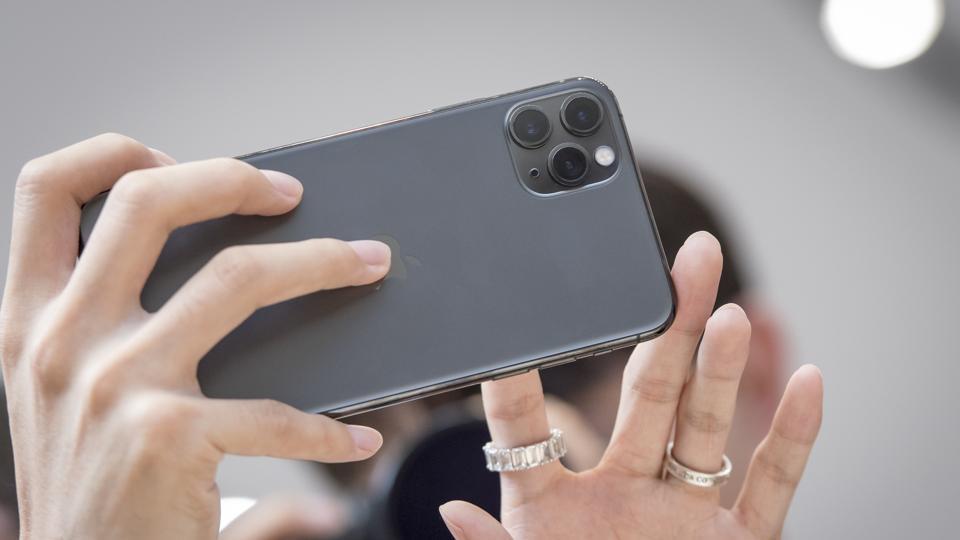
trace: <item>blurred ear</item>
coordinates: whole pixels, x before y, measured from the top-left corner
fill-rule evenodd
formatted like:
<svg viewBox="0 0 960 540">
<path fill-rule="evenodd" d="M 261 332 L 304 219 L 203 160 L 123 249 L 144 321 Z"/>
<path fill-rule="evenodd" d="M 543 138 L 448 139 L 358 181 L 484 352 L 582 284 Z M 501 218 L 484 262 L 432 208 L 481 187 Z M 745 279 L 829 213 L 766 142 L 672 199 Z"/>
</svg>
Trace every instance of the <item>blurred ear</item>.
<svg viewBox="0 0 960 540">
<path fill-rule="evenodd" d="M 750 353 L 740 386 L 740 399 L 754 407 L 761 407 L 764 412 L 764 428 L 768 427 L 777 406 L 788 362 L 785 340 L 785 336 L 779 315 L 771 308 L 753 296 L 746 296 L 737 300 L 746 313 L 752 326 Z"/>
</svg>

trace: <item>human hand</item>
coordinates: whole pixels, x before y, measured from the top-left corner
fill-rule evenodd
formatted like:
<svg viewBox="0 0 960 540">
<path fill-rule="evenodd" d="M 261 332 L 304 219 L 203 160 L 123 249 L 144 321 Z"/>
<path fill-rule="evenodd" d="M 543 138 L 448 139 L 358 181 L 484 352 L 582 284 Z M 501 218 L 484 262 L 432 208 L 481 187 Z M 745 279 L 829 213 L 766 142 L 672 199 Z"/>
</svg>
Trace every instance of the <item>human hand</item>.
<svg viewBox="0 0 960 540">
<path fill-rule="evenodd" d="M 214 474 L 223 454 L 260 455 L 331 462 L 362 460 L 374 454 L 383 442 L 377 431 L 302 412 L 274 401 L 206 399 L 196 380 L 197 361 L 219 340 L 260 307 L 319 290 L 371 283 L 385 276 L 390 263 L 389 248 L 379 242 L 320 239 L 284 244 L 230 247 L 214 258 L 155 313 L 144 312 L 139 301 L 141 290 L 170 232 L 178 227 L 231 214 L 279 215 L 297 206 L 303 189 L 298 181 L 282 173 L 259 170 L 238 160 L 220 159 L 177 165 L 171 158 L 123 136 L 108 133 L 27 163 L 17 183 L 9 269 L 0 317 L 0 352 L 10 414 L 23 538 L 216 538 L 220 500 Z M 77 253 L 81 205 L 103 191 L 113 188 L 81 257 Z"/>
<path fill-rule="evenodd" d="M 478 507 L 459 501 L 447 503 L 439 510 L 456 540 L 591 538 L 720 538 L 759 539 L 778 538 L 793 495 L 819 429 L 822 412 L 822 383 L 819 371 L 811 365 L 800 368 L 790 379 L 768 435 L 754 453 L 742 492 L 732 510 L 719 506 L 719 487 L 695 487 L 672 478 L 661 480 L 665 450 L 675 428 L 673 457 L 681 463 L 700 472 L 719 471 L 733 415 L 739 380 L 748 356 L 751 327 L 744 313 L 737 305 L 726 305 L 711 315 L 722 265 L 719 243 L 706 232 L 692 235 L 678 253 L 672 273 L 678 295 L 677 317 L 665 335 L 637 347 L 625 369 L 619 410 L 613 436 L 598 467 L 574 474 L 557 461 L 535 469 L 501 473 L 501 524 Z M 494 444 L 502 448 L 528 445 L 550 438 L 539 375 L 535 372 L 483 385 L 485 411 Z"/>
</svg>

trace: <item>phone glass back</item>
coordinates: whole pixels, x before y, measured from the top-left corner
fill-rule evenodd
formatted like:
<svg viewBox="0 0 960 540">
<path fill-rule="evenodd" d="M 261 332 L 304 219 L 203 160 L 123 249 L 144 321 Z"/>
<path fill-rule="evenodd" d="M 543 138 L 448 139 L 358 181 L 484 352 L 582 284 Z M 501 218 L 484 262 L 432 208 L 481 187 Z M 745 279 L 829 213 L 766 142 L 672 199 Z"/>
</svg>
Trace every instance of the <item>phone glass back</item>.
<svg viewBox="0 0 960 540">
<path fill-rule="evenodd" d="M 658 334 L 670 323 L 674 309 L 672 285 L 615 98 L 604 85 L 589 79 L 575 79 L 456 106 L 352 132 L 253 154 L 242 158 L 260 168 L 283 171 L 298 177 L 306 187 L 299 208 L 284 217 L 229 217 L 184 228 L 173 233 L 142 295 L 144 308 L 155 311 L 220 249 L 237 244 L 286 242 L 316 237 L 383 240 L 393 249 L 392 270 L 386 279 L 373 285 L 318 293 L 260 310 L 206 355 L 198 370 L 203 392 L 214 397 L 278 399 L 303 409 L 344 415 L 506 374 L 601 352 Z M 506 124 L 512 110 L 525 103 L 551 103 L 577 91 L 589 92 L 603 103 L 606 135 L 619 159 L 603 175 L 609 179 L 570 191 L 554 190 L 545 163 L 538 178 L 529 177 Z M 552 133 L 545 147 L 573 138 L 551 112 Z M 87 238 L 103 200 L 86 207 L 82 235 Z M 576 140 L 593 156 L 590 137 Z M 529 185 L 545 187 L 539 194 Z"/>
</svg>

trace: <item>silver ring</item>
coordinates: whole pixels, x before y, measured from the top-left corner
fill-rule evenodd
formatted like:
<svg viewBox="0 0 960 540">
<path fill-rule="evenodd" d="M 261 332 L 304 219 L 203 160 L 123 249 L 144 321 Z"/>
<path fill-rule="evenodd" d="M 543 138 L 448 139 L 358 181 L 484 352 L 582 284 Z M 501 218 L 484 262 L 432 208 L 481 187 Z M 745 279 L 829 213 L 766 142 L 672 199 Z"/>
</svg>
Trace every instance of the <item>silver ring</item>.
<svg viewBox="0 0 960 540">
<path fill-rule="evenodd" d="M 490 441 L 482 447 L 485 455 L 487 469 L 492 472 L 504 472 L 521 471 L 543 466 L 559 459 L 566 455 L 567 450 L 563 437 L 562 431 L 558 429 L 551 429 L 551 435 L 547 440 L 527 446 L 508 448 L 497 448 Z"/>
<path fill-rule="evenodd" d="M 685 466 L 675 459 L 672 451 L 675 443 L 670 442 L 667 447 L 662 474 L 662 478 L 665 480 L 668 474 L 685 483 L 693 486 L 706 488 L 717 487 L 721 486 L 729 480 L 732 470 L 732 463 L 724 453 L 722 469 L 716 473 L 707 473 L 695 470 Z"/>
</svg>

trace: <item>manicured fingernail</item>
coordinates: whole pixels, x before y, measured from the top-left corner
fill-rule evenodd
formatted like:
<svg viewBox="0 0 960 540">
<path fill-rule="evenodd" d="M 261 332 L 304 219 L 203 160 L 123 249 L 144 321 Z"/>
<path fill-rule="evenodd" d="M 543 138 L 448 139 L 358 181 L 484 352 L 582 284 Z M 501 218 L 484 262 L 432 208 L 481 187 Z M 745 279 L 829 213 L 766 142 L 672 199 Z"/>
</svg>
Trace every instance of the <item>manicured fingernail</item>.
<svg viewBox="0 0 960 540">
<path fill-rule="evenodd" d="M 166 153 L 159 150 L 151 147 L 149 149 L 153 154 L 156 159 L 163 165 L 173 165 L 177 163 L 177 161 Z"/>
<path fill-rule="evenodd" d="M 383 440 L 379 432 L 369 427 L 353 425 L 348 425 L 347 427 L 354 442 L 357 448 L 365 452 L 372 453 L 377 451 L 381 447 Z"/>
<path fill-rule="evenodd" d="M 285 173 L 271 170 L 260 170 L 264 175 L 274 186 L 277 190 L 288 197 L 299 198 L 303 191 L 303 186 L 297 179 Z"/>
<path fill-rule="evenodd" d="M 391 255 L 390 247 L 382 242 L 371 240 L 360 240 L 348 242 L 350 246 L 367 265 L 377 267 L 388 265 L 390 261 Z"/>
</svg>

